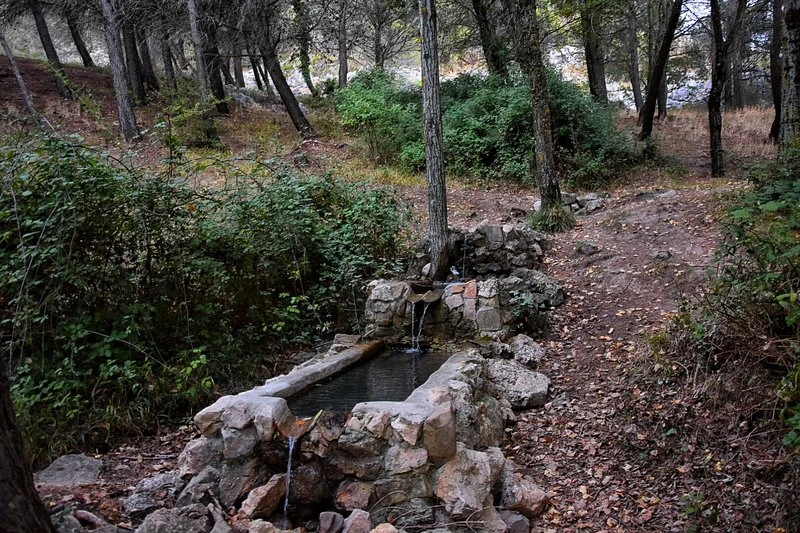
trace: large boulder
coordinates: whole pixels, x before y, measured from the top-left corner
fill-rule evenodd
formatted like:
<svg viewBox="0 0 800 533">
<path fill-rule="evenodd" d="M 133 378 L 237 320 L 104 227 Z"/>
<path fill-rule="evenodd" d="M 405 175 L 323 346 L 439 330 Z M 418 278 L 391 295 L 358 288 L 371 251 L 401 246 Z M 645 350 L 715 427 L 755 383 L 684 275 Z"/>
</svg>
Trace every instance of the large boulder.
<svg viewBox="0 0 800 533">
<path fill-rule="evenodd" d="M 46 485 L 52 487 L 72 487 L 94 483 L 97 479 L 103 466 L 102 461 L 88 457 L 82 454 L 71 454 L 62 456 L 53 461 L 48 467 L 34 475 L 34 480 L 36 484 Z"/>
<path fill-rule="evenodd" d="M 163 473 L 141 480 L 136 486 L 131 494 L 123 501 L 123 505 L 126 515 L 133 517 L 144 515 L 157 509 L 164 506 L 165 502 L 171 499 L 172 493 L 181 482 L 177 472 Z"/>
<path fill-rule="evenodd" d="M 515 360 L 494 360 L 487 360 L 487 369 L 489 378 L 494 384 L 498 392 L 507 399 L 514 409 L 523 409 L 542 406 L 546 403 L 550 382 L 549 378 L 543 374 L 531 370 Z"/>
<path fill-rule="evenodd" d="M 482 452 L 468 449 L 460 442 L 455 456 L 440 469 L 435 494 L 443 503 L 448 514 L 457 519 L 466 519 L 483 509 L 487 500 L 491 502 L 491 489 L 497 481 L 502 473 L 505 459 L 499 449 L 495 448 Z"/>
<path fill-rule="evenodd" d="M 248 519 L 267 518 L 274 513 L 285 496 L 286 478 L 286 474 L 279 474 L 271 477 L 267 484 L 252 489 L 239 510 L 239 517 Z"/>
<path fill-rule="evenodd" d="M 160 509 L 147 516 L 143 523 L 137 528 L 136 533 L 210 533 L 214 526 L 213 516 L 203 504 L 193 504 L 188 506 L 170 509 Z"/>
</svg>

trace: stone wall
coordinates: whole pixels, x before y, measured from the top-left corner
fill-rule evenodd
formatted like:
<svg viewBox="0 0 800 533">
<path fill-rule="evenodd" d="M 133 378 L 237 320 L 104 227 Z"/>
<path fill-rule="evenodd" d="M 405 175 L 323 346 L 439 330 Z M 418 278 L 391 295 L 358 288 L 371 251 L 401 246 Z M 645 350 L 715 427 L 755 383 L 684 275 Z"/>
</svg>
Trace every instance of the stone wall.
<svg viewBox="0 0 800 533">
<path fill-rule="evenodd" d="M 225 396 L 196 415 L 195 422 L 203 436 L 189 443 L 179 458 L 179 477 L 187 482 L 176 492 L 175 513 L 207 507 L 237 515 L 238 524 L 252 531 L 277 531 L 281 529 L 258 529 L 264 518 L 279 523 L 284 499 L 290 437 L 298 443 L 289 492 L 289 514 L 296 523 L 319 520 L 319 531 L 333 510 L 354 516 L 363 509 L 371 525 L 389 522 L 397 528 L 411 526 L 448 531 L 446 524 L 462 523 L 466 529 L 476 531 L 506 531 L 505 521 L 532 518 L 543 511 L 547 498 L 499 449 L 506 423 L 515 418 L 504 385 L 493 382 L 499 360 L 487 360 L 475 351 L 455 354 L 404 402 L 370 402 L 358 404 L 345 419 L 324 415 L 314 420 L 296 420 L 284 399 L 269 394 L 294 381 L 291 374 L 270 380 L 266 385 L 234 396 Z M 527 339 L 520 344 L 520 359 L 532 363 L 531 350 L 542 352 Z M 506 362 L 518 371 L 547 380 L 513 359 Z M 303 375 L 314 374 L 317 362 L 297 370 Z M 549 383 L 545 383 L 536 401 L 542 404 Z M 156 531 L 145 521 L 140 532 Z M 503 519 L 494 504 L 497 500 L 505 512 Z M 343 355 L 330 353 L 331 360 Z"/>
</svg>

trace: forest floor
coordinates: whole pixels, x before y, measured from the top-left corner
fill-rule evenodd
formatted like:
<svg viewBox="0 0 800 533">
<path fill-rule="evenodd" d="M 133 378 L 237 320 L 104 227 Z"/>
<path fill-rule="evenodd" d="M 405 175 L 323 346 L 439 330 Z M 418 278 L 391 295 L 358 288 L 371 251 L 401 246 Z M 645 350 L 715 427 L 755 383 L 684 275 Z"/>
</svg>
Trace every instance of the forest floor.
<svg viewBox="0 0 800 533">
<path fill-rule="evenodd" d="M 542 409 L 518 413 L 517 424 L 508 428 L 503 450 L 548 491 L 552 504 L 534 524 L 532 531 L 800 531 L 798 458 L 781 446 L 773 415 L 765 416 L 763 404 L 750 400 L 770 393 L 768 383 L 758 390 L 725 395 L 728 376 L 708 373 L 690 354 L 665 354 L 667 325 L 682 312 L 682 304 L 702 297 L 710 282 L 707 276 L 720 235 L 718 223 L 731 192 L 746 187 L 744 166 L 774 157 L 773 148 L 763 142 L 770 121 L 769 111 L 750 110 L 726 115 L 729 179 L 711 180 L 707 166 L 704 113 L 681 110 L 657 130 L 658 145 L 664 157 L 661 165 L 637 169 L 608 190 L 604 210 L 580 218 L 572 231 L 552 236 L 545 272 L 564 286 L 569 298 L 555 313 L 543 341 L 548 354 L 540 370 L 552 379 L 551 401 Z M 106 464 L 97 483 L 70 490 L 41 487 L 42 495 L 51 506 L 73 505 L 92 511 L 120 527 L 134 526 L 123 514 L 120 501 L 141 478 L 176 468 L 179 451 L 196 433 L 188 427 L 165 429 L 158 435 L 135 440 L 98 457 Z M 450 224 L 472 228 L 485 219 L 495 223 L 519 223 L 531 211 L 536 191 L 513 186 L 456 182 L 448 185 Z M 68 131 L 99 139 L 107 138 L 108 129 L 96 127 L 93 117 L 77 103 L 65 106 L 47 105 L 44 113 Z M 334 138 L 289 149 L 287 159 L 304 150 L 312 166 L 352 168 L 351 149 Z M 424 221 L 426 191 L 418 179 L 398 184 L 402 195 Z M 222 141 L 229 147 L 247 148 L 252 119 L 235 114 L 226 130 L 241 132 Z M 43 74 L 29 82 L 41 101 L 51 82 Z M 81 82 L 107 92 L 107 80 L 92 71 Z M 137 150 L 146 160 L 158 161 L 158 151 L 144 143 Z M 286 131 L 286 120 L 270 115 L 275 131 Z M 0 95 L 13 93 L 10 80 L 0 78 Z M 108 117 L 114 112 L 106 99 L 97 111 Z M 593 244 L 598 250 L 589 256 L 581 242 Z"/>
</svg>

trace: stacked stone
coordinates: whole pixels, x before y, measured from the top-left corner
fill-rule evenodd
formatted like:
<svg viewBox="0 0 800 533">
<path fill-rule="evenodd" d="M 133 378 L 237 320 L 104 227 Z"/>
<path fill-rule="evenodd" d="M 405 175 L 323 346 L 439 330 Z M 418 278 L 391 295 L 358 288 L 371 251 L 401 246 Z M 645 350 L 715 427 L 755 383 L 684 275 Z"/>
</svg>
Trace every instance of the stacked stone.
<svg viewBox="0 0 800 533">
<path fill-rule="evenodd" d="M 455 354 L 404 402 L 369 402 L 356 405 L 343 427 L 324 417 L 300 440 L 301 446 L 292 475 L 290 495 L 291 505 L 322 508 L 331 501 L 342 514 L 327 512 L 315 518 L 319 531 L 370 531 L 375 524 L 378 531 L 394 531 L 409 526 L 446 530 L 446 524 L 461 521 L 483 530 L 504 531 L 509 523 L 519 524 L 543 512 L 547 496 L 499 450 L 506 422 L 514 418 L 511 406 L 490 379 L 495 369 L 475 351 Z M 179 458 L 179 476 L 188 483 L 176 493 L 175 509 L 159 511 L 146 519 L 139 532 L 157 531 L 164 520 L 193 517 L 198 531 L 228 531 L 224 520 L 218 520 L 221 510 L 237 513 L 238 524 L 254 532 L 281 531 L 276 514 L 285 496 L 287 435 L 296 434 L 297 425 L 284 399 L 264 395 L 270 387 L 262 387 L 234 396 L 225 396 L 196 415 L 195 422 L 203 436 L 189 443 Z M 493 506 L 497 498 L 502 503 L 503 515 Z"/>
</svg>

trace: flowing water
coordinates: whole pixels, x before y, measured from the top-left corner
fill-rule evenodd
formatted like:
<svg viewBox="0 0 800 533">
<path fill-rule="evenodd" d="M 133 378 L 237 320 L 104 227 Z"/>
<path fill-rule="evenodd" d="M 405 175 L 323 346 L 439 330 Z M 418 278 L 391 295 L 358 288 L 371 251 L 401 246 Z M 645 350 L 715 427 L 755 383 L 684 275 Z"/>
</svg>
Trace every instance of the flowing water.
<svg viewBox="0 0 800 533">
<path fill-rule="evenodd" d="M 296 416 L 314 416 L 320 409 L 331 412 L 348 413 L 356 403 L 367 401 L 403 401 L 448 359 L 448 354 L 440 352 L 420 352 L 416 350 L 386 352 L 348 369 L 343 373 L 318 384 L 295 399 L 289 401 L 289 406 Z"/>
<path fill-rule="evenodd" d="M 285 486 L 285 499 L 284 503 L 283 512 L 284 516 L 287 516 L 288 509 L 289 503 L 289 498 L 291 483 L 292 457 L 297 437 L 293 436 L 288 437 L 288 455 L 287 472 Z"/>
</svg>

